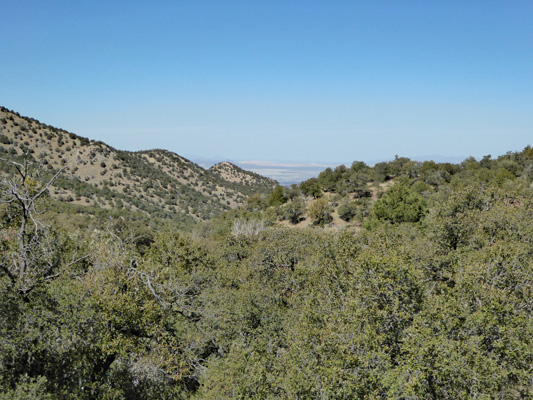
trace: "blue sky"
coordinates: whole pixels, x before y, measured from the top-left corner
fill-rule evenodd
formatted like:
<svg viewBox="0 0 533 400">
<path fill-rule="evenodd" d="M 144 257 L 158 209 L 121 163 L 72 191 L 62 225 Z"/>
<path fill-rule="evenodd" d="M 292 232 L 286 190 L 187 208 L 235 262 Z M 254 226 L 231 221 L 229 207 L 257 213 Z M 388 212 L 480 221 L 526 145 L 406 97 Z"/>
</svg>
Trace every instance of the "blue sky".
<svg viewBox="0 0 533 400">
<path fill-rule="evenodd" d="M 293 1 L 117 1 L 20 0 L 2 3 L 0 75 L 0 105 L 87 137 L 103 141 L 119 149 L 134 150 L 164 148 L 185 156 L 199 156 L 212 159 L 302 161 L 346 163 L 356 160 L 370 161 L 393 158 L 395 154 L 411 157 L 429 155 L 482 157 L 521 149 L 533 141 L 533 2 L 529 1 Z"/>
</svg>

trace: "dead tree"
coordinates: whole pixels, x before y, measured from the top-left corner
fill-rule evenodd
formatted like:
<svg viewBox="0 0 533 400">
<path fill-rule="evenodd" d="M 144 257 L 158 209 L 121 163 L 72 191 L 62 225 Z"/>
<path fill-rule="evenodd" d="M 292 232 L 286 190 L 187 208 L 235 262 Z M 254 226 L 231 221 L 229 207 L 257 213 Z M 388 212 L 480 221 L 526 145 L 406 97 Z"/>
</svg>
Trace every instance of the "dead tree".
<svg viewBox="0 0 533 400">
<path fill-rule="evenodd" d="M 36 218 L 37 213 L 36 204 L 63 171 L 64 168 L 58 170 L 56 174 L 42 186 L 35 178 L 35 174 L 26 159 L 23 164 L 10 160 L 0 158 L 0 161 L 7 163 L 15 170 L 11 176 L 4 176 L 0 184 L 1 190 L 0 202 L 14 208 L 17 216 L 16 237 L 15 249 L 11 253 L 10 259 L 3 258 L 0 262 L 0 268 L 9 278 L 14 286 L 23 296 L 27 296 L 35 287 L 42 283 L 58 277 L 60 273 L 60 266 L 53 254 L 55 250 L 52 243 L 54 239 L 50 233 L 49 227 Z M 79 260 L 72 260 L 70 265 Z"/>
</svg>

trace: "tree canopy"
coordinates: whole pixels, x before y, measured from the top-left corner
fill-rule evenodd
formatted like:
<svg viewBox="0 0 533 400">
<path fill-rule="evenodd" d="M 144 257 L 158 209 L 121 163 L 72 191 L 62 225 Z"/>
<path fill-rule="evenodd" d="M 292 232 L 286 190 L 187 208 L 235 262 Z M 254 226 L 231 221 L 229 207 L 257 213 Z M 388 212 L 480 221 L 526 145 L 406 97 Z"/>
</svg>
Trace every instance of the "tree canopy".
<svg viewBox="0 0 533 400">
<path fill-rule="evenodd" d="M 0 245 L 0 399 L 379 399 L 532 398 L 531 367 L 533 363 L 533 244 L 532 152 L 528 149 L 496 159 L 466 160 L 461 166 L 413 162 L 400 157 L 376 168 L 359 163 L 326 172 L 323 177 L 290 189 L 278 187 L 268 196 L 255 195 L 243 209 L 232 210 L 190 232 L 130 224 L 125 218 L 105 219 L 98 225 L 63 229 L 38 211 L 47 204 L 46 187 L 33 182 L 31 169 L 22 181 L 7 174 L 2 187 Z M 345 229 L 323 230 L 335 213 L 347 224 Z M 371 196 L 358 197 L 355 189 L 372 188 Z M 294 228 L 307 217 L 309 228 Z M 321 187 L 325 176 L 330 187 Z"/>
</svg>

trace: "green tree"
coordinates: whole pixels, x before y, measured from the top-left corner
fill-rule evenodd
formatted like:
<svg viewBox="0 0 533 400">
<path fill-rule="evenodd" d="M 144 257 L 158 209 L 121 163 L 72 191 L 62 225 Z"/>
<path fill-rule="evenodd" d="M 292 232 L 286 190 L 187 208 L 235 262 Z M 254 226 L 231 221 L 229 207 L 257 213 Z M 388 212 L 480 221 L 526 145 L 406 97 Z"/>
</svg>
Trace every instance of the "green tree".
<svg viewBox="0 0 533 400">
<path fill-rule="evenodd" d="M 427 207 L 426 200 L 415 191 L 402 182 L 394 185 L 385 192 L 383 196 L 374 203 L 372 210 L 373 216 L 379 220 L 386 221 L 393 223 L 414 222 L 420 221 L 425 215 L 427 211 Z"/>
<path fill-rule="evenodd" d="M 267 202 L 269 206 L 279 206 L 283 204 L 287 201 L 287 199 L 284 194 L 284 188 L 280 186 L 276 186 L 272 191 L 269 196 Z"/>
<path fill-rule="evenodd" d="M 337 175 L 331 168 L 327 168 L 319 174 L 318 178 L 318 182 L 323 191 L 330 192 L 331 192 L 335 189 L 337 181 Z"/>
<path fill-rule="evenodd" d="M 317 178 L 310 178 L 309 180 L 305 181 L 300 184 L 300 189 L 304 195 L 309 196 L 311 196 L 316 199 L 322 196 L 322 191 L 321 186 Z"/>
<path fill-rule="evenodd" d="M 295 200 L 285 204 L 282 210 L 283 217 L 288 220 L 293 224 L 297 224 L 301 221 L 305 219 L 305 206 L 302 200 Z"/>
<path fill-rule="evenodd" d="M 340 218 L 345 221 L 350 221 L 356 214 L 356 205 L 352 203 L 348 203 L 343 205 L 338 208 L 338 213 Z"/>
<path fill-rule="evenodd" d="M 317 225 L 324 226 L 324 224 L 330 223 L 333 219 L 331 213 L 331 209 L 327 200 L 323 198 L 318 198 L 320 199 L 316 199 L 309 205 L 308 212 L 309 217 L 312 219 L 314 224 Z"/>
</svg>

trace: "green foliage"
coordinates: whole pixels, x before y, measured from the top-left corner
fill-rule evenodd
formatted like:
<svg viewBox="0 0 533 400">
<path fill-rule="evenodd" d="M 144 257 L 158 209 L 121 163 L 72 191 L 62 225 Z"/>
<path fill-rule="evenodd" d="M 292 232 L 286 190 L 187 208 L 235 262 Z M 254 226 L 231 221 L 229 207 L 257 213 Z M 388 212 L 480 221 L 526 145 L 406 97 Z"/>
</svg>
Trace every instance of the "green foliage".
<svg viewBox="0 0 533 400">
<path fill-rule="evenodd" d="M 379 220 L 394 223 L 413 222 L 417 222 L 421 220 L 427 212 L 426 200 L 413 189 L 402 183 L 393 185 L 379 200 L 374 203 L 372 211 L 373 215 Z"/>
<path fill-rule="evenodd" d="M 248 197 L 246 200 L 246 206 L 248 210 L 253 211 L 257 211 L 266 208 L 267 204 L 267 203 L 264 198 L 261 194 L 258 193 Z"/>
<path fill-rule="evenodd" d="M 430 196 L 430 212 L 421 226 L 409 223 L 378 224 L 371 230 L 327 234 L 320 230 L 265 229 L 247 236 L 227 233 L 198 240 L 179 232 L 153 232 L 141 247 L 126 221 L 119 220 L 107 231 L 93 232 L 89 243 L 90 257 L 83 266 L 72 267 L 58 279 L 38 288 L 25 300 L 12 290 L 7 275 L 0 276 L 0 394 L 4 398 L 136 398 L 143 399 L 286 398 L 454 398 L 531 397 L 530 367 L 533 362 L 530 297 L 533 290 L 533 262 L 530 239 L 533 235 L 533 200 L 530 190 L 518 185 L 515 189 L 469 185 L 442 190 Z M 382 197 L 398 186 L 409 196 L 428 186 L 417 189 L 406 181 L 392 186 Z M 227 214 L 227 224 L 256 214 L 242 211 Z M 17 221 L 16 209 L 6 214 L 7 220 Z M 8 222 L 1 231 L 8 238 Z M 327 207 L 326 198 L 314 200 Z"/>
<path fill-rule="evenodd" d="M 278 206 L 284 204 L 287 200 L 284 194 L 284 190 L 282 186 L 277 186 L 277 187 L 273 189 L 268 198 L 267 202 L 269 206 Z"/>
<path fill-rule="evenodd" d="M 310 205 L 308 211 L 308 216 L 312 219 L 314 224 L 316 225 L 325 226 L 323 225 L 332 222 L 331 210 L 328 203 L 326 199 L 322 198 L 314 200 Z"/>
<path fill-rule="evenodd" d="M 336 185 L 337 177 L 336 175 L 331 168 L 328 168 L 319 174 L 318 179 L 318 183 L 323 190 L 327 192 L 330 192 L 334 190 Z"/>
<path fill-rule="evenodd" d="M 300 184 L 300 189 L 304 195 L 308 196 L 312 196 L 314 198 L 318 198 L 322 196 L 322 190 L 319 182 L 317 178 L 312 178 L 306 181 L 305 181 Z"/>
<path fill-rule="evenodd" d="M 531 369 L 533 362 L 533 302 L 533 194 L 531 190 L 533 153 L 530 149 L 478 161 L 469 157 L 462 165 L 422 163 L 399 157 L 371 168 L 360 162 L 328 171 L 300 187 L 306 196 L 328 194 L 313 201 L 307 215 L 318 224 L 326 224 L 333 205 L 344 220 L 364 220 L 374 198 L 359 196 L 357 190 L 379 191 L 372 181 L 394 180 L 381 187 L 390 187 L 374 204 L 368 227 L 331 232 L 320 229 L 283 229 L 268 225 L 266 216 L 298 223 L 306 209 L 297 187 L 252 196 L 247 208 L 230 210 L 196 227 L 192 235 L 176 229 L 176 225 L 128 213 L 126 193 L 113 192 L 111 179 L 97 189 L 108 195 L 107 204 L 124 204 L 122 211 L 87 207 L 88 213 L 76 213 L 77 208 L 40 195 L 42 202 L 62 216 L 57 221 L 71 229 L 71 234 L 52 224 L 24 225 L 25 200 L 39 192 L 39 179 L 29 179 L 14 188 L 25 198 L 11 202 L 9 181 L 3 180 L 0 228 L 0 399 L 373 399 L 453 399 L 532 398 Z M 38 272 L 31 290 L 19 291 L 20 255 L 26 257 L 28 271 Z M 153 171 L 146 169 L 146 195 L 173 187 Z M 90 190 L 81 183 L 60 182 L 81 192 Z M 25 254 L 25 243 L 31 243 L 31 253 Z M 57 140 L 56 129 L 49 133 Z"/>
<path fill-rule="evenodd" d="M 2 134 L 0 134 L 0 143 L 8 145 L 12 143 L 12 141 L 6 136 Z"/>
<path fill-rule="evenodd" d="M 0 394 L 0 400 L 53 400 L 52 394 L 46 393 L 46 385 L 47 381 L 45 377 L 30 378 L 28 375 L 24 375 L 17 384 L 16 388 Z"/>
<path fill-rule="evenodd" d="M 285 197 L 289 200 L 296 200 L 301 194 L 301 192 L 298 185 L 297 184 L 293 184 L 289 186 L 291 187 L 285 187 L 284 189 L 284 193 Z"/>
<path fill-rule="evenodd" d="M 297 224 L 305 219 L 305 204 L 301 201 L 292 201 L 285 205 L 282 209 L 282 214 L 284 219 L 289 220 L 293 224 Z"/>
<path fill-rule="evenodd" d="M 357 212 L 357 205 L 359 205 L 355 202 L 350 202 L 352 203 L 345 204 L 339 207 L 338 210 L 339 217 L 343 220 L 348 222 L 352 220 L 355 216 Z"/>
</svg>

